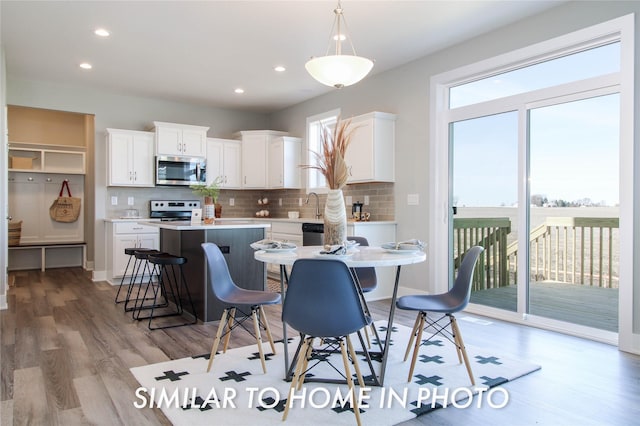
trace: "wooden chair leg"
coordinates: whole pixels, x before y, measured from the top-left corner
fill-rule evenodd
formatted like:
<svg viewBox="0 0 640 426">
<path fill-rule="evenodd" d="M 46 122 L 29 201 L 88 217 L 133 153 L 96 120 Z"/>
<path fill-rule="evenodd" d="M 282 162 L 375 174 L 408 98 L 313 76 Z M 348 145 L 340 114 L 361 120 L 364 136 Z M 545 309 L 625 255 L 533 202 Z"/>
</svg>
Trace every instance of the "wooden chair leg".
<svg viewBox="0 0 640 426">
<path fill-rule="evenodd" d="M 364 328 L 364 329 L 366 341 L 367 341 L 367 346 L 370 350 L 371 347 L 371 344 L 369 336 L 367 329 L 367 327 Z"/>
<path fill-rule="evenodd" d="M 361 422 L 359 410 L 355 388 L 351 375 L 347 353 L 344 342 L 341 338 L 339 343 L 343 360 L 343 364 L 345 369 L 345 374 L 349 389 L 352 399 L 352 408 L 356 417 L 357 425 L 361 426 Z"/>
<path fill-rule="evenodd" d="M 354 368 L 355 368 L 359 386 L 364 387 L 364 381 L 357 359 L 357 355 L 355 351 L 351 341 L 350 336 L 346 335 L 347 344 L 347 348 L 351 357 Z"/>
<path fill-rule="evenodd" d="M 421 312 L 419 316 L 418 329 L 418 334 L 416 337 L 413 354 L 407 381 L 410 382 L 413 375 L 414 370 L 417 357 L 421 343 L 425 320 L 425 313 Z"/>
<path fill-rule="evenodd" d="M 451 322 L 452 328 L 455 334 L 454 338 L 456 341 L 457 346 L 460 350 L 464 359 L 464 362 L 472 385 L 475 386 L 475 382 L 467 354 L 466 349 L 464 345 L 457 322 L 454 316 L 451 314 Z"/>
<path fill-rule="evenodd" d="M 270 328 L 263 306 L 262 305 L 259 307 L 260 311 L 260 319 L 262 320 L 272 351 L 274 355 L 276 354 L 276 350 Z"/>
<path fill-rule="evenodd" d="M 298 381 L 297 386 L 297 390 L 301 390 L 303 384 L 306 377 L 306 373 L 308 368 L 308 363 L 313 351 L 313 344 L 316 338 L 312 337 L 308 337 L 308 345 L 306 350 L 304 354 L 303 362 L 301 366 L 301 370 Z"/>
<path fill-rule="evenodd" d="M 265 372 L 265 375 L 267 371 L 266 366 L 263 349 L 262 348 L 262 344 L 260 330 L 259 321 L 257 315 L 257 310 L 252 308 L 252 315 L 254 326 L 254 331 L 259 352 L 259 354 L 264 374 Z"/>
<path fill-rule="evenodd" d="M 229 343 L 231 332 L 235 318 L 236 308 L 234 307 L 230 309 L 230 314 L 228 318 L 228 329 L 229 331 L 227 335 L 225 336 L 225 340 L 223 348 L 223 353 L 226 353 L 227 348 Z"/>
<path fill-rule="evenodd" d="M 213 343 L 208 364 L 207 371 L 208 372 L 210 371 L 221 338 L 223 329 L 226 328 L 227 322 L 227 317 L 228 309 L 224 309 L 218 328 L 216 336 Z"/>
<path fill-rule="evenodd" d="M 417 333 L 418 326 L 420 321 L 421 313 L 419 313 L 416 317 L 416 319 L 414 323 L 410 337 L 410 339 L 407 346 L 404 357 L 403 362 L 406 362 L 407 359 L 414 340 Z"/>
<path fill-rule="evenodd" d="M 295 371 L 292 379 L 287 398 L 287 402 L 285 405 L 285 409 L 283 413 L 282 421 L 285 421 L 288 415 L 290 409 L 292 405 L 292 400 L 291 395 L 294 394 L 297 387 L 297 382 L 302 371 L 302 367 L 304 363 L 304 357 L 306 354 L 309 343 L 309 339 L 305 339 L 301 348 L 300 349 L 299 356 L 296 365 Z"/>
</svg>

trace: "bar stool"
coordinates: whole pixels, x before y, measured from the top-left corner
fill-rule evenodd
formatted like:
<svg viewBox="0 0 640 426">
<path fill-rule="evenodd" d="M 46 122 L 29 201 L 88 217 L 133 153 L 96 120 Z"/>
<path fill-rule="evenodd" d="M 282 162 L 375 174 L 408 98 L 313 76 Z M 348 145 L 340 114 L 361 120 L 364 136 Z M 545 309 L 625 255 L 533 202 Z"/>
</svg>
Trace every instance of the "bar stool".
<svg viewBox="0 0 640 426">
<path fill-rule="evenodd" d="M 153 295 L 149 299 L 153 300 L 152 304 L 145 306 L 142 302 L 133 314 L 134 319 L 141 320 L 149 319 L 148 328 L 152 330 L 188 325 L 197 323 L 197 316 L 194 304 L 190 294 L 184 274 L 183 265 L 187 262 L 186 258 L 165 253 L 148 253 L 147 258 L 153 272 L 158 278 L 158 282 L 149 281 L 141 301 L 147 300 L 148 289 L 153 290 Z M 189 303 L 194 318 L 178 323 L 168 323 L 158 326 L 153 326 L 152 321 L 158 318 L 174 316 L 182 316 L 184 312 L 183 302 Z M 149 309 L 149 315 L 141 316 L 142 310 Z"/>
<path fill-rule="evenodd" d="M 115 304 L 118 304 L 126 302 L 127 298 L 119 300 L 119 296 L 123 286 L 125 285 L 125 279 L 128 275 L 129 269 L 132 259 L 135 259 L 132 267 L 132 271 L 131 275 L 133 275 L 133 270 L 135 270 L 136 264 L 136 260 L 134 256 L 134 252 L 140 248 L 125 248 L 124 253 L 129 256 L 119 287 L 114 300 Z M 131 284 L 131 278 L 127 285 L 128 289 L 126 290 L 128 291 Z M 146 250 L 146 248 L 142 248 L 142 250 Z"/>
<path fill-rule="evenodd" d="M 142 288 L 145 284 L 145 277 L 147 288 L 157 275 L 157 271 L 148 263 L 148 256 L 151 254 L 157 254 L 161 252 L 155 249 L 139 248 L 133 249 L 134 263 L 133 272 L 127 292 L 126 300 L 124 310 L 126 312 L 134 312 L 142 306 L 145 300 L 154 300 L 146 295 L 146 288 L 145 295 L 141 297 Z M 133 297 L 133 291 L 137 281 L 139 285 L 135 297 Z M 148 309 L 151 305 L 145 305 Z"/>
</svg>

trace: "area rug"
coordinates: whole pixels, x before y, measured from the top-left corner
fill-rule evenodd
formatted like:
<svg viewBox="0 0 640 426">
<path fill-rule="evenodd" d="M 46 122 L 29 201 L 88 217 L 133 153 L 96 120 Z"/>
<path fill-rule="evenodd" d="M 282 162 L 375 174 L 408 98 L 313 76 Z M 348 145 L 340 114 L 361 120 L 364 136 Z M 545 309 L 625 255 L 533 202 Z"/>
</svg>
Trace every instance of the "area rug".
<svg viewBox="0 0 640 426">
<path fill-rule="evenodd" d="M 206 354 L 130 369 L 141 386 L 136 391 L 133 403 L 136 407 L 159 407 L 174 425 L 195 425 L 214 424 L 237 425 L 257 424 L 264 425 L 282 425 L 282 416 L 290 384 L 284 380 L 284 346 L 281 340 L 276 345 L 276 355 L 272 354 L 268 343 L 263 346 L 267 354 L 267 374 L 263 373 L 256 345 L 229 350 L 225 353 L 216 355 L 211 373 L 206 372 L 209 355 Z M 507 382 L 537 370 L 539 365 L 502 357 L 499 348 L 466 347 L 477 384 L 472 387 L 464 365 L 459 363 L 454 346 L 449 341 L 433 340 L 422 346 L 411 383 L 407 383 L 409 361 L 402 362 L 411 329 L 399 325 L 392 328 L 392 339 L 383 387 L 371 387 L 365 393 L 359 408 L 363 425 L 393 425 L 444 407 L 451 409 L 470 409 L 481 405 L 498 409 L 507 404 L 509 399 Z M 354 425 L 355 419 L 349 400 L 345 401 L 347 385 L 304 383 L 302 391 L 298 392 L 286 424 L 291 425 L 323 424 L 340 425 Z M 334 368 L 322 361 L 310 371 L 308 377 L 339 378 L 337 371 L 344 370 L 341 358 L 331 355 Z M 387 332 L 386 322 L 375 323 L 382 340 Z M 299 340 L 294 337 L 288 345 L 291 360 Z M 359 360 L 363 376 L 370 374 L 363 355 Z M 379 371 L 380 363 L 374 360 L 375 371 Z M 361 346 L 355 338 L 354 346 L 358 351 Z"/>
</svg>

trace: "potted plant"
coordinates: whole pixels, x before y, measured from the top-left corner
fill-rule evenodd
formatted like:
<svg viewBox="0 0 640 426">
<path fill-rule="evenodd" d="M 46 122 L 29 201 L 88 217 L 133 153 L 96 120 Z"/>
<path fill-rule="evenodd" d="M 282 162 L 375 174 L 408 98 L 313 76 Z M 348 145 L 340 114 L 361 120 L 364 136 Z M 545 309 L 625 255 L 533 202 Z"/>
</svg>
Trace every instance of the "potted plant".
<svg viewBox="0 0 640 426">
<path fill-rule="evenodd" d="M 327 127 L 323 127 L 321 133 L 321 153 L 313 152 L 317 160 L 316 165 L 304 165 L 303 168 L 309 168 L 318 170 L 324 175 L 329 189 L 324 211 L 324 236 L 325 244 L 343 244 L 346 239 L 346 228 L 347 218 L 342 190 L 348 179 L 348 167 L 345 161 L 345 156 L 355 128 L 350 128 L 351 120 L 344 120 L 339 119 L 332 133 Z"/>
<path fill-rule="evenodd" d="M 216 204 L 220 191 L 221 178 L 218 177 L 208 185 L 202 184 L 191 185 L 190 189 L 196 194 L 204 197 L 203 219 L 205 224 L 213 223 L 215 217 L 221 217 L 221 205 L 218 210 L 218 204 Z"/>
</svg>

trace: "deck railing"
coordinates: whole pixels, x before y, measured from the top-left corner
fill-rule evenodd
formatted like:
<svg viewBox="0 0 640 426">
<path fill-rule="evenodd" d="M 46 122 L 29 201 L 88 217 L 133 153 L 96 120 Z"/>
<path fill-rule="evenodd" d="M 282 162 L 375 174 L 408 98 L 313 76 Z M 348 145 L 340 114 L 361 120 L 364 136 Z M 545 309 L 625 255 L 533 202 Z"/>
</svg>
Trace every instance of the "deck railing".
<svg viewBox="0 0 640 426">
<path fill-rule="evenodd" d="M 530 245 L 530 280 L 535 281 L 551 280 L 559 282 L 614 288 L 618 288 L 619 258 L 617 248 L 619 233 L 619 218 L 567 217 L 547 217 L 544 223 L 531 230 L 529 237 Z M 507 244 L 507 236 L 511 231 L 511 224 L 509 218 L 454 218 L 454 263 L 456 270 L 464 254 L 472 245 L 480 245 L 486 248 L 478 263 L 474 279 L 474 291 L 517 284 L 518 245 L 517 240 Z"/>
<path fill-rule="evenodd" d="M 474 281 L 474 290 L 498 287 L 508 285 L 509 267 L 507 255 L 507 236 L 511 231 L 511 223 L 509 218 L 454 218 L 454 268 L 458 268 L 463 256 L 472 246 L 479 245 L 485 248 L 479 259 L 475 270 Z"/>
</svg>

